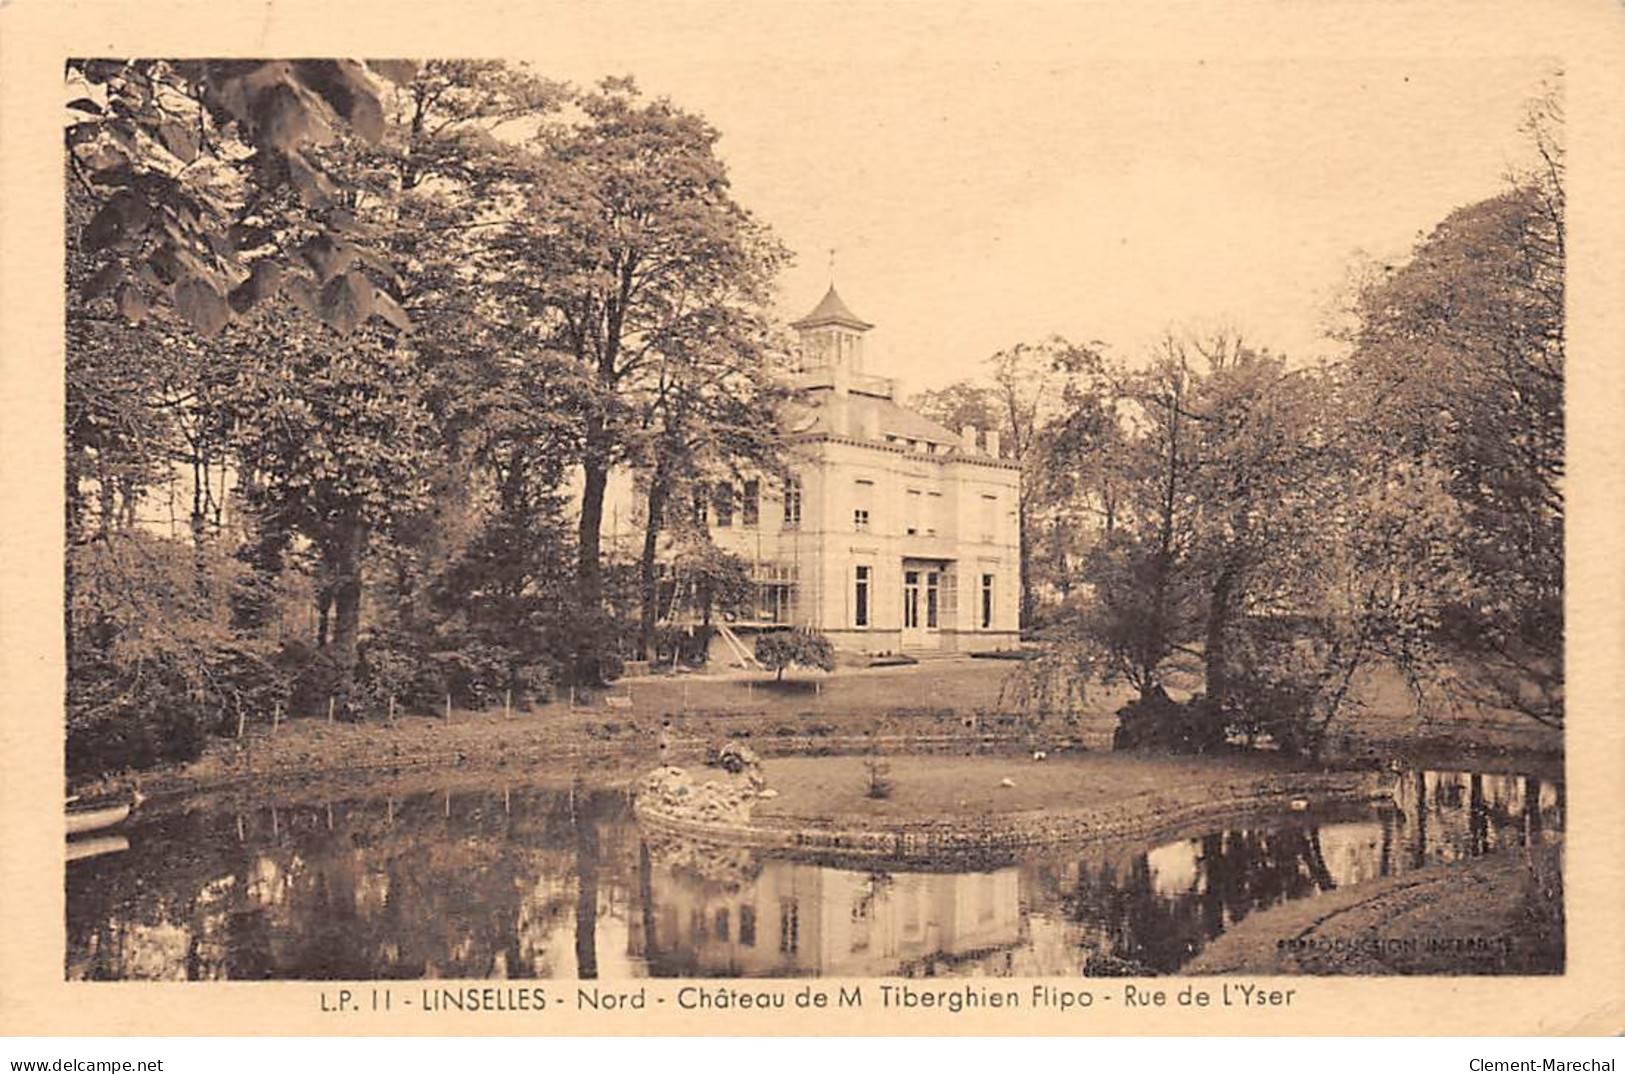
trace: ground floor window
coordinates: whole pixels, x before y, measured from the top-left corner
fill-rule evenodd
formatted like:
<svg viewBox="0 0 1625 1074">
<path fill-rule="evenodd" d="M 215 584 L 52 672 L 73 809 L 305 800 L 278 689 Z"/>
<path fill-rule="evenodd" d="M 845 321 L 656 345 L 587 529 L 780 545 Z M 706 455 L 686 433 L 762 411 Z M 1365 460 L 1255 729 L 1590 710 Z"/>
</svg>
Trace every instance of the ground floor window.
<svg viewBox="0 0 1625 1074">
<path fill-rule="evenodd" d="M 757 589 L 757 618 L 767 622 L 788 624 L 794 622 L 797 614 L 797 567 L 793 564 L 764 563 L 758 565 L 755 574 Z"/>
<path fill-rule="evenodd" d="M 926 628 L 931 629 L 937 629 L 939 625 L 939 615 L 940 593 L 939 572 L 931 571 L 926 573 Z"/>
<path fill-rule="evenodd" d="M 985 572 L 981 577 L 980 625 L 982 629 L 991 629 L 993 618 L 995 575 Z"/>
<path fill-rule="evenodd" d="M 798 904 L 795 899 L 780 899 L 780 952 L 788 954 L 798 953 L 799 948 L 799 923 Z"/>
<path fill-rule="evenodd" d="M 853 624 L 857 627 L 867 627 L 869 623 L 869 608 L 871 577 L 871 567 L 858 565 L 855 569 Z"/>
<path fill-rule="evenodd" d="M 903 604 L 903 628 L 908 629 L 916 629 L 919 625 L 919 571 L 904 571 Z"/>
</svg>

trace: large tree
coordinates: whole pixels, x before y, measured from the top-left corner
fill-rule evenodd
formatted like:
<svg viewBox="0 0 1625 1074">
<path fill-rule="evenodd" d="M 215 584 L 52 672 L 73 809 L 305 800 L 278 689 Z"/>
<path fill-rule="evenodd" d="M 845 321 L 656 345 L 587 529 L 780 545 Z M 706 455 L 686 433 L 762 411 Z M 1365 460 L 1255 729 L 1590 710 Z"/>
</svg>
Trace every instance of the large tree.
<svg viewBox="0 0 1625 1074">
<path fill-rule="evenodd" d="M 776 473 L 781 444 L 778 413 L 785 394 L 777 350 L 771 346 L 765 322 L 745 310 L 718 306 L 709 324 L 697 323 L 684 337 L 671 339 L 661 355 L 647 399 L 647 456 L 642 462 L 644 534 L 639 563 L 640 611 L 638 658 L 647 660 L 658 616 L 659 601 L 657 567 L 662 534 L 672 528 L 669 509 L 685 490 L 707 500 L 706 490 L 720 491 L 731 502 L 735 489 L 760 488 L 763 475 Z M 704 532 L 689 536 L 705 542 Z"/>
<path fill-rule="evenodd" d="M 552 352 L 569 360 L 577 403 L 582 484 L 577 540 L 577 604 L 586 615 L 604 606 L 601 534 L 606 490 L 612 468 L 644 456 L 649 428 L 640 418 L 661 363 L 708 332 L 720 305 L 760 303 L 782 253 L 763 228 L 732 197 L 726 170 L 715 152 L 717 130 L 665 99 L 646 99 L 629 80 L 609 80 L 575 98 L 566 120 L 542 128 L 517 190 L 524 212 L 494 238 L 487 253 L 486 276 Z M 597 639 L 584 631 L 578 671 L 584 678 L 598 678 Z"/>
<path fill-rule="evenodd" d="M 1356 674 L 1385 659 L 1415 673 L 1425 662 L 1426 638 L 1447 601 L 1465 592 L 1459 567 L 1450 554 L 1456 516 L 1445 504 L 1423 509 L 1439 486 L 1436 471 L 1385 466 L 1365 451 L 1360 416 L 1352 411 L 1341 368 L 1290 367 L 1283 359 L 1222 334 L 1203 338 L 1168 337 L 1143 369 L 1106 369 L 1100 386 L 1078 396 L 1077 410 L 1056 420 L 1045 447 L 1057 455 L 1055 468 L 1098 445 L 1097 474 L 1057 487 L 1057 492 L 1109 507 L 1110 525 L 1084 559 L 1080 598 L 1061 621 L 1056 651 L 1037 672 L 1125 680 L 1169 716 L 1173 738 L 1212 743 L 1229 731 L 1267 731 L 1289 749 L 1314 750 L 1337 714 L 1349 707 Z M 1200 684 L 1201 704 L 1178 712 L 1167 708 L 1164 688 Z M 1034 696 L 1060 696 L 1052 684 Z"/>
<path fill-rule="evenodd" d="M 1454 607 L 1440 634 L 1456 651 L 1459 682 L 1471 700 L 1519 711 L 1545 724 L 1560 725 L 1563 719 L 1564 325 L 1564 177 L 1554 100 L 1541 103 L 1534 129 L 1539 165 L 1504 193 L 1453 212 L 1418 245 L 1411 259 L 1369 284 L 1360 295 L 1349 376 L 1374 455 L 1396 461 L 1415 460 L 1448 474 L 1447 490 L 1461 508 L 1469 530 L 1463 546 L 1476 595 Z"/>
</svg>

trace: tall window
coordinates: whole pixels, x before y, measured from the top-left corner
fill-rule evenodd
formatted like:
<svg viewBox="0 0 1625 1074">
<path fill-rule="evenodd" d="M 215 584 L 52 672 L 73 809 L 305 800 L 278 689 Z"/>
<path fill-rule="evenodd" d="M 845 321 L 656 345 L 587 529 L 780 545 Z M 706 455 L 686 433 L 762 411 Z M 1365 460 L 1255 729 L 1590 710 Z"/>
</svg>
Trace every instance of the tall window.
<svg viewBox="0 0 1625 1074">
<path fill-rule="evenodd" d="M 943 528 L 943 500 L 941 492 L 932 492 L 928 493 L 924 522 L 926 535 L 936 536 Z"/>
<path fill-rule="evenodd" d="M 850 948 L 851 952 L 860 952 L 868 949 L 870 945 L 872 918 L 872 908 L 873 892 L 858 895 L 854 900 L 851 912 L 851 939 Z"/>
<path fill-rule="evenodd" d="M 794 564 L 770 564 L 762 565 L 758 572 L 759 586 L 758 615 L 771 622 L 788 623 L 793 621 L 795 608 L 797 569 Z"/>
<path fill-rule="evenodd" d="M 993 542 L 995 535 L 995 513 L 997 500 L 995 496 L 984 494 L 981 499 L 981 521 L 982 539 L 986 542 Z"/>
<path fill-rule="evenodd" d="M 799 933 L 798 904 L 796 899 L 780 899 L 780 953 L 793 954 L 799 950 Z"/>
<path fill-rule="evenodd" d="M 923 497 L 921 490 L 909 488 L 906 492 L 905 507 L 905 534 L 914 535 L 920 532 L 921 524 L 921 505 Z"/>
<path fill-rule="evenodd" d="M 759 483 L 755 480 L 751 480 L 744 483 L 741 503 L 741 525 L 747 527 L 756 527 L 759 523 L 759 502 L 760 492 Z"/>
<path fill-rule="evenodd" d="M 853 514 L 854 530 L 860 532 L 868 531 L 871 523 L 871 511 L 873 506 L 874 484 L 871 480 L 858 479 L 855 483 L 855 497 Z"/>
<path fill-rule="evenodd" d="M 756 940 L 756 911 L 754 905 L 741 905 L 739 909 L 739 942 L 742 946 L 753 947 Z"/>
<path fill-rule="evenodd" d="M 939 625 L 939 572 L 929 570 L 926 574 L 926 628 L 931 629 L 937 629 Z"/>
<path fill-rule="evenodd" d="M 994 593 L 994 574 L 986 573 L 981 576 L 980 624 L 982 629 L 990 629 L 993 621 Z"/>
<path fill-rule="evenodd" d="M 719 483 L 714 486 L 713 497 L 716 526 L 721 527 L 731 527 L 733 523 L 734 511 L 734 489 L 729 483 Z"/>
<path fill-rule="evenodd" d="M 903 602 L 903 628 L 908 629 L 914 629 L 919 627 L 919 571 L 904 571 Z"/>
<path fill-rule="evenodd" d="M 855 567 L 854 600 L 854 627 L 865 627 L 869 626 L 869 616 L 871 577 L 871 567 L 864 565 Z"/>
<path fill-rule="evenodd" d="M 799 528 L 802 517 L 802 491 L 801 484 L 798 478 L 791 476 L 785 478 L 784 493 L 783 528 L 794 529 Z"/>
</svg>

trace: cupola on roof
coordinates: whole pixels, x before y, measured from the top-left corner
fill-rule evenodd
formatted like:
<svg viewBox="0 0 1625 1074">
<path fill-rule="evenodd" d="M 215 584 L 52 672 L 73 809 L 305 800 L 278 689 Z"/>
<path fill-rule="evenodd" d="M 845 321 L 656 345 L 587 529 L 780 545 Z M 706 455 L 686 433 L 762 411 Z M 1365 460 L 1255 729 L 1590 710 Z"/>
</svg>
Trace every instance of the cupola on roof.
<svg viewBox="0 0 1625 1074">
<path fill-rule="evenodd" d="M 870 323 L 864 321 L 849 310 L 832 283 L 825 296 L 808 315 L 793 323 L 792 327 L 805 330 L 831 325 L 836 325 L 862 331 L 866 331 L 874 326 Z"/>
</svg>

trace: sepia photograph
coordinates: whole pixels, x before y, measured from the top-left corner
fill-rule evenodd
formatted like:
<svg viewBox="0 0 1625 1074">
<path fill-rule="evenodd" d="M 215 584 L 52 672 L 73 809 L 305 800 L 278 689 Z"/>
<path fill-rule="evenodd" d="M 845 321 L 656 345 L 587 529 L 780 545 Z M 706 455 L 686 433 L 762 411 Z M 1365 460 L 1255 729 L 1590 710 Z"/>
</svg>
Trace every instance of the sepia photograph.
<svg viewBox="0 0 1625 1074">
<path fill-rule="evenodd" d="M 1078 51 L 1079 13 L 1045 6 L 1031 23 L 996 5 L 818 3 L 668 20 L 601 51 L 548 42 L 543 17 L 506 40 L 265 39 L 251 49 L 84 45 L 54 60 L 57 158 L 34 163 L 61 190 L 60 218 L 33 222 L 61 260 L 61 360 L 35 363 L 61 425 L 43 430 L 60 563 L 42 563 L 61 710 L 34 714 L 62 764 L 56 985 L 303 981 L 299 1011 L 516 1016 L 661 1010 L 726 1015 L 813 1005 L 916 1014 L 1058 1016 L 1175 1001 L 1285 1012 L 1319 979 L 1562 980 L 1578 957 L 1570 831 L 1567 614 L 1570 59 L 1530 40 L 1484 50 L 1177 48 Z"/>
</svg>

